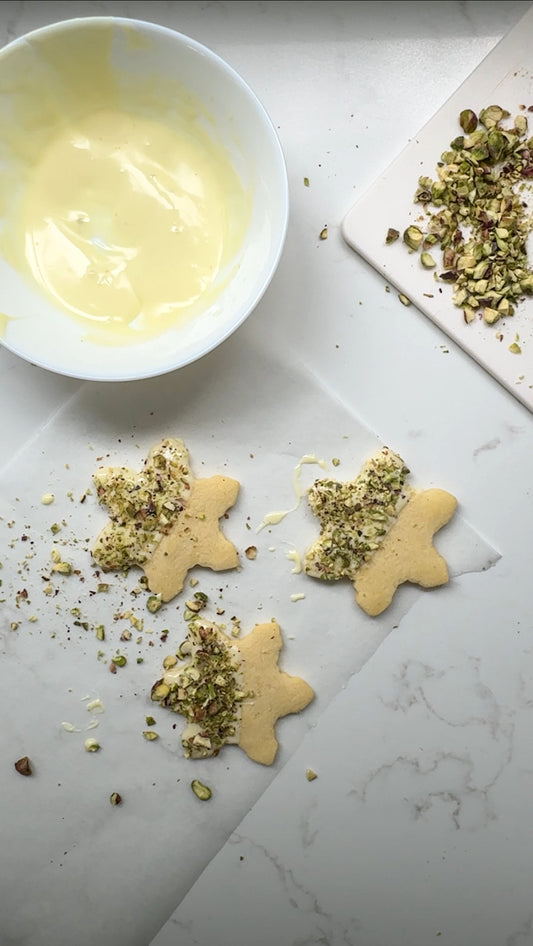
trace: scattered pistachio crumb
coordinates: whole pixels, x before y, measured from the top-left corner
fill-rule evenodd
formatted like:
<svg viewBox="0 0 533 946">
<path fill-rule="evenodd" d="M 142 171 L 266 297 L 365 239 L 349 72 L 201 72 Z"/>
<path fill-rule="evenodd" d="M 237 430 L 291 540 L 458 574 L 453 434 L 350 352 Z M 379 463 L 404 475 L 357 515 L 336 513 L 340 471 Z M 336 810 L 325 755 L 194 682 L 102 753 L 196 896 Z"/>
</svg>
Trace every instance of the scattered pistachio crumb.
<svg viewBox="0 0 533 946">
<path fill-rule="evenodd" d="M 398 296 L 399 301 L 405 306 L 407 307 L 411 305 L 411 301 L 407 296 L 402 293 L 399 293 Z"/>
<path fill-rule="evenodd" d="M 158 739 L 159 737 L 158 733 L 152 730 L 145 730 L 142 734 L 144 738 L 148 741 L 153 741 Z"/>
<path fill-rule="evenodd" d="M 304 176 L 303 180 L 305 188 L 310 186 L 310 181 L 308 177 L 306 176 Z"/>
<path fill-rule="evenodd" d="M 305 773 L 307 781 L 312 781 L 316 779 L 318 777 L 316 772 L 312 769 L 311 768 L 307 768 Z"/>
<path fill-rule="evenodd" d="M 513 342 L 509 347 L 509 352 L 513 353 L 514 354 L 521 354 L 522 350 L 520 346 L 517 342 Z"/>
<path fill-rule="evenodd" d="M 296 594 L 291 594 L 290 599 L 292 602 L 296 602 L 304 599 L 306 594 L 302 593 L 298 593 Z"/>
<path fill-rule="evenodd" d="M 420 256 L 420 260 L 423 267 L 427 269 L 432 269 L 436 267 L 436 262 L 432 256 L 427 252 L 422 252 Z"/>
<path fill-rule="evenodd" d="M 193 779 L 191 783 L 191 788 L 193 792 L 201 801 L 208 800 L 212 797 L 212 792 L 210 788 L 197 779 Z"/>
<path fill-rule="evenodd" d="M 163 669 L 167 670 L 175 666 L 178 662 L 178 657 L 172 654 L 166 656 L 163 660 Z"/>
<path fill-rule="evenodd" d="M 96 752 L 100 750 L 100 745 L 94 737 L 90 737 L 85 740 L 84 747 L 87 752 Z"/>
<path fill-rule="evenodd" d="M 160 594 L 155 594 L 149 596 L 146 603 L 147 610 L 151 613 L 155 613 L 161 609 L 162 605 L 162 598 Z"/>
<path fill-rule="evenodd" d="M 44 505 L 50 505 L 54 502 L 55 498 L 54 494 L 52 493 L 44 493 L 41 498 L 41 503 Z"/>
<path fill-rule="evenodd" d="M 334 457 L 331 462 L 334 467 L 338 467 L 340 464 L 340 459 L 336 457 Z"/>
<path fill-rule="evenodd" d="M 23 756 L 14 763 L 15 768 L 18 773 L 24 776 L 31 776 L 33 773 L 32 766 L 28 756 Z"/>
<path fill-rule="evenodd" d="M 110 802 L 112 806 L 117 806 L 121 804 L 122 802 L 122 798 L 120 794 L 116 791 L 111 793 L 110 798 Z"/>
<path fill-rule="evenodd" d="M 145 717 L 146 725 L 152 727 L 150 726 L 154 726 L 156 722 L 153 716 L 149 715 Z"/>
<path fill-rule="evenodd" d="M 328 228 L 326 225 L 321 231 L 319 235 L 320 240 L 323 241 L 327 239 L 328 237 Z"/>
<path fill-rule="evenodd" d="M 247 558 L 251 560 L 255 560 L 257 556 L 257 547 L 255 546 L 249 546 L 249 547 L 245 549 L 245 554 Z"/>
</svg>

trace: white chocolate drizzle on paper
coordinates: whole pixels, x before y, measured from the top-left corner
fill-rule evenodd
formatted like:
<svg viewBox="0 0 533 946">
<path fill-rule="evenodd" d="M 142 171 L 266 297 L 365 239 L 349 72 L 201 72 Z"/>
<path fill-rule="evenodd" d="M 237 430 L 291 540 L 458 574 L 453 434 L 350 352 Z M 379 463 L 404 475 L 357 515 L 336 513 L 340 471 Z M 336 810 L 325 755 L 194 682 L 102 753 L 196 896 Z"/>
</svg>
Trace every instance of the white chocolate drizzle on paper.
<svg viewBox="0 0 533 946">
<path fill-rule="evenodd" d="M 273 511 L 266 514 L 256 531 L 257 534 L 264 528 L 270 525 L 277 525 L 289 514 L 297 510 L 303 497 L 305 492 L 301 485 L 301 474 L 303 465 L 316 464 L 326 471 L 327 467 L 327 463 L 322 459 L 313 454 L 304 454 L 294 468 L 293 479 L 293 486 L 296 497 L 296 503 L 294 507 L 283 511 Z"/>
</svg>

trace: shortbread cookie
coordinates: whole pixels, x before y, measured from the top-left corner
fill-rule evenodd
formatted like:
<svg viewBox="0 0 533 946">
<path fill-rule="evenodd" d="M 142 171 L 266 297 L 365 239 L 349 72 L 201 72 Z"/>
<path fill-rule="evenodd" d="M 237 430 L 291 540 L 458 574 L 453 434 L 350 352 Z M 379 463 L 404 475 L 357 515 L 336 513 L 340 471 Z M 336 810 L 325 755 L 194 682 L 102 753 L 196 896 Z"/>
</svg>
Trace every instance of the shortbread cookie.
<svg viewBox="0 0 533 946">
<path fill-rule="evenodd" d="M 169 601 L 182 590 L 188 571 L 197 564 L 217 571 L 235 568 L 239 564 L 237 549 L 220 531 L 220 520 L 236 501 L 240 486 L 237 481 L 221 475 L 196 480 L 190 468 L 188 450 L 180 439 L 166 438 L 152 448 L 140 472 L 124 467 L 102 467 L 93 476 L 99 502 L 107 508 L 111 519 L 97 537 L 92 550 L 94 561 L 105 571 L 128 569 L 132 564 L 143 568 L 151 591 L 160 595 L 163 601 Z"/>
<path fill-rule="evenodd" d="M 225 744 L 237 744 L 252 760 L 269 766 L 274 762 L 278 748 L 275 730 L 277 719 L 302 710 L 314 699 L 314 691 L 304 680 L 279 670 L 278 659 L 282 641 L 280 627 L 274 620 L 258 625 L 242 640 L 231 639 L 217 624 L 198 618 L 190 622 L 188 636 L 175 655 L 168 656 L 163 663 L 165 674 L 152 687 L 151 698 L 185 717 L 187 724 L 182 735 L 182 744 L 187 758 L 204 758 L 217 755 Z"/>
<path fill-rule="evenodd" d="M 358 604 L 371 616 L 379 614 L 389 606 L 399 585 L 407 581 L 431 588 L 446 583 L 449 578 L 447 564 L 433 546 L 434 533 L 451 519 L 457 504 L 455 497 L 442 490 L 416 491 L 406 483 L 409 471 L 401 457 L 385 447 L 365 463 L 360 474 L 355 480 L 345 483 L 329 479 L 316 480 L 307 493 L 312 512 L 320 521 L 321 533 L 318 539 L 305 553 L 303 569 L 307 575 L 329 581 L 348 577 L 353 583 Z"/>
</svg>

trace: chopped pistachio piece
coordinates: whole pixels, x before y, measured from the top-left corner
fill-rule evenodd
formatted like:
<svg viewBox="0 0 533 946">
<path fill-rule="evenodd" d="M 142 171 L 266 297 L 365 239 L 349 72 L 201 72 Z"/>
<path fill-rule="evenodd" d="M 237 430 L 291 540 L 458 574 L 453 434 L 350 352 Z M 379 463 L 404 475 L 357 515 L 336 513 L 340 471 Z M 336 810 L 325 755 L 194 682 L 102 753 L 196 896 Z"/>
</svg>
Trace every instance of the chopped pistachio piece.
<svg viewBox="0 0 533 946">
<path fill-rule="evenodd" d="M 212 790 L 206 785 L 197 779 L 193 779 L 191 783 L 191 787 L 194 794 L 202 801 L 211 799 L 212 795 Z"/>
<path fill-rule="evenodd" d="M 153 741 L 158 739 L 159 737 L 158 733 L 153 730 L 145 730 L 142 734 L 144 738 L 148 741 Z"/>
<path fill-rule="evenodd" d="M 169 696 L 170 692 L 170 686 L 161 681 L 160 681 L 152 687 L 151 696 L 152 701 L 158 702 L 162 702 Z"/>
<path fill-rule="evenodd" d="M 110 802 L 112 806 L 117 806 L 121 804 L 122 802 L 122 798 L 120 794 L 116 791 L 111 793 L 110 798 Z"/>
<path fill-rule="evenodd" d="M 152 613 L 159 611 L 162 606 L 162 599 L 161 595 L 150 595 L 147 600 L 146 606 L 148 611 Z"/>
<path fill-rule="evenodd" d="M 163 661 L 163 667 L 165 670 L 175 666 L 178 661 L 178 657 L 175 655 L 167 655 Z"/>
<path fill-rule="evenodd" d="M 420 228 L 414 225 L 410 225 L 403 233 L 403 241 L 410 250 L 418 250 L 420 247 L 424 238 L 424 235 Z"/>
<path fill-rule="evenodd" d="M 318 777 L 316 772 L 313 770 L 307 767 L 306 772 L 306 778 L 308 781 L 312 781 L 316 779 Z"/>
<path fill-rule="evenodd" d="M 96 752 L 100 749 L 100 745 L 96 739 L 91 737 L 86 739 L 84 744 L 86 752 Z"/>
</svg>

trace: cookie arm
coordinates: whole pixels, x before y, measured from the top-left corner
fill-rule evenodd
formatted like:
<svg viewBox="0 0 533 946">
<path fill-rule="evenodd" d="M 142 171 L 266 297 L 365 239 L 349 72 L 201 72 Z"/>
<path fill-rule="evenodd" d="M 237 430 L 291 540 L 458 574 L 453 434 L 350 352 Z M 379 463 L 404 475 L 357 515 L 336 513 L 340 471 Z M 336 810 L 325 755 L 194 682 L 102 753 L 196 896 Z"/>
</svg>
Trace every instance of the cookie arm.
<svg viewBox="0 0 533 946">
<path fill-rule="evenodd" d="M 239 745 L 253 761 L 266 765 L 272 765 L 277 754 L 278 744 L 275 733 L 275 724 L 281 717 L 302 711 L 314 698 L 314 691 L 303 679 L 281 671 L 277 664 L 278 656 L 282 646 L 282 638 L 279 626 L 275 620 L 255 627 L 252 633 L 238 644 L 242 661 L 243 689 L 253 695 L 242 704 L 240 726 Z"/>
<path fill-rule="evenodd" d="M 160 595 L 164 601 L 169 601 L 182 590 L 189 570 L 198 565 L 218 571 L 238 567 L 238 554 L 236 548 L 220 531 L 219 520 L 236 501 L 240 486 L 239 481 L 221 475 L 195 481 L 186 508 L 170 531 L 161 541 L 144 567 L 150 590 Z"/>
<path fill-rule="evenodd" d="M 457 505 L 457 499 L 447 491 L 437 489 L 413 492 L 409 501 L 402 509 L 396 521 L 382 543 L 369 560 L 358 570 L 354 583 L 357 604 L 370 616 L 377 616 L 390 605 L 397 587 L 404 582 L 411 582 L 424 587 L 433 587 L 447 583 L 449 577 L 447 564 L 433 545 L 434 534 L 452 518 Z"/>
</svg>

